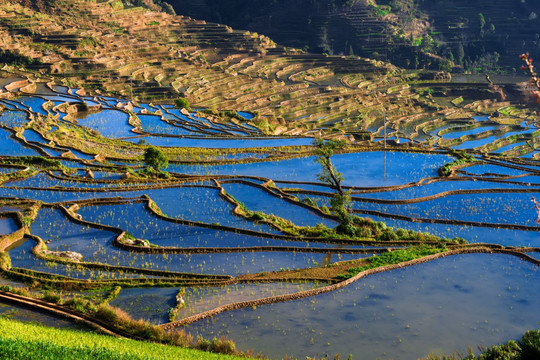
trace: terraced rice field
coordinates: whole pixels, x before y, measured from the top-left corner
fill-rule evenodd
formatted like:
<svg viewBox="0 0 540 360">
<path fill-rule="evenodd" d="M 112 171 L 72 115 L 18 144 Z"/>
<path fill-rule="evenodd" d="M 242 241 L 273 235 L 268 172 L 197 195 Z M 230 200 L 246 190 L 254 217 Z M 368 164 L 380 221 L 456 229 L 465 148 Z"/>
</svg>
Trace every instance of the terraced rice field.
<svg viewBox="0 0 540 360">
<path fill-rule="evenodd" d="M 531 197 L 540 198 L 540 167 L 535 158 L 536 123 L 520 120 L 520 125 L 501 125 L 489 119 L 468 121 L 460 126 L 438 123 L 416 127 L 426 137 L 408 137 L 416 146 L 404 147 L 389 141 L 385 150 L 381 142 L 352 142 L 346 150 L 331 157 L 334 165 L 343 175 L 345 188 L 351 192 L 351 212 L 370 219 L 381 229 L 391 227 L 395 235 L 354 237 L 312 232 L 316 229 L 337 227 L 338 219 L 328 211 L 335 190 L 318 179 L 321 168 L 315 161 L 311 137 L 265 137 L 251 121 L 252 113 L 238 113 L 245 121 L 216 122 L 203 114 L 143 103 L 130 107 L 127 100 L 76 95 L 59 86 L 41 86 L 42 92 L 1 101 L 0 157 L 0 243 L 3 257 L 2 274 L 4 284 L 15 286 L 53 286 L 66 297 L 88 297 L 87 288 L 99 289 L 110 304 L 126 310 L 132 317 L 146 319 L 171 331 L 179 328 L 211 338 L 225 335 L 235 340 L 239 349 L 254 349 L 272 358 L 334 355 L 402 359 L 443 352 L 466 351 L 466 347 L 506 341 L 537 325 L 540 303 L 537 289 L 539 224 Z M 428 262 L 375 274 L 363 273 L 343 283 L 343 275 L 381 255 L 421 244 L 437 249 Z M 170 161 L 165 178 L 144 176 L 142 154 L 149 144 L 157 144 Z M 445 176 L 439 170 L 466 153 L 447 151 L 451 149 L 480 149 Z M 503 151 L 485 152 L 505 140 L 496 134 L 502 130 L 521 140 Z M 87 102 L 90 112 L 68 110 L 73 104 Z M 116 285 L 122 287 L 116 297 L 106 298 Z M 518 147 L 520 157 L 501 157 L 501 153 L 515 154 Z M 398 130 L 388 133 L 402 140 Z"/>
</svg>

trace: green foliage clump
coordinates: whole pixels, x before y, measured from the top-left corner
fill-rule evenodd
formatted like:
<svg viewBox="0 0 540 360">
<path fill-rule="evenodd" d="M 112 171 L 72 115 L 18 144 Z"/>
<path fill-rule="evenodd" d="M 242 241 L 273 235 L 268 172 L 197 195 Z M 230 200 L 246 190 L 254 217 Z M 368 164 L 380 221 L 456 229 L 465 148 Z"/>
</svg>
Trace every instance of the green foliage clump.
<svg viewBox="0 0 540 360">
<path fill-rule="evenodd" d="M 139 170 L 135 173 L 136 177 L 143 178 L 154 178 L 169 179 L 172 175 L 166 171 L 156 170 L 152 167 L 146 167 L 140 170 Z"/>
<path fill-rule="evenodd" d="M 144 157 L 145 166 L 153 168 L 158 173 L 162 168 L 166 168 L 168 165 L 168 160 L 162 152 L 158 148 L 154 147 L 150 147 L 145 150 Z"/>
<path fill-rule="evenodd" d="M 424 233 L 417 232 L 413 230 L 399 229 L 401 228 L 395 229 L 386 226 L 384 222 L 376 222 L 368 218 L 362 218 L 354 215 L 349 217 L 349 223 L 338 225 L 335 230 L 338 234 L 342 234 L 354 238 L 373 238 L 379 241 L 438 241 L 443 240 L 448 241 L 448 239 L 442 239 L 437 236 Z M 457 243 L 461 243 L 461 239 L 458 239 Z"/>
<path fill-rule="evenodd" d="M 346 274 L 338 275 L 338 279 L 344 280 L 352 277 L 361 272 L 366 270 L 388 265 L 396 264 L 408 261 L 427 256 L 446 251 L 446 247 L 442 246 L 433 247 L 425 246 L 420 246 L 416 247 L 412 247 L 402 250 L 396 250 L 366 259 L 367 264 L 359 267 L 349 269 Z"/>
<path fill-rule="evenodd" d="M 175 107 L 182 109 L 190 110 L 190 104 L 188 100 L 182 97 L 180 97 L 174 100 Z"/>
<path fill-rule="evenodd" d="M 462 151 L 458 151 L 451 149 L 449 154 L 456 156 L 457 159 L 450 163 L 446 164 L 437 170 L 440 176 L 450 176 L 454 167 L 477 161 L 475 157 L 471 154 Z"/>
<path fill-rule="evenodd" d="M 522 351 L 522 359 L 540 359 L 540 331 L 536 330 L 536 331 L 531 330 L 526 332 L 522 337 L 520 344 Z"/>
<path fill-rule="evenodd" d="M 312 237 L 331 238 L 335 238 L 338 236 L 337 235 L 333 229 L 329 229 L 328 227 L 323 224 L 317 224 L 316 226 L 312 227 L 308 226 L 300 228 L 299 233 L 305 236 Z"/>
<path fill-rule="evenodd" d="M 370 2 L 369 5 L 372 10 L 376 16 L 383 17 L 391 13 L 391 7 L 389 6 L 381 5 L 377 5 L 372 2 Z"/>
<path fill-rule="evenodd" d="M 525 333 L 519 341 L 511 340 L 504 344 L 498 345 L 494 345 L 485 349 L 478 355 L 471 353 L 464 357 L 459 355 L 459 359 L 468 360 L 533 360 L 540 359 L 540 330 L 530 330 Z M 425 358 L 428 360 L 452 360 L 456 359 L 456 355 L 448 356 L 443 356 L 431 355 Z"/>
<path fill-rule="evenodd" d="M 246 119 L 241 116 L 235 111 L 225 110 L 227 111 L 223 111 L 223 115 L 224 115 L 228 117 L 236 119 L 242 121 L 246 121 L 244 120 Z"/>
<path fill-rule="evenodd" d="M 107 304 L 117 298 L 120 293 L 120 291 L 123 289 L 119 286 L 115 286 L 105 299 L 102 302 L 102 303 Z"/>
<path fill-rule="evenodd" d="M 340 225 L 337 229 L 338 232 L 349 235 L 354 235 L 352 231 L 351 218 L 349 212 L 349 208 L 351 201 L 350 191 L 344 190 L 342 184 L 344 180 L 342 173 L 338 172 L 331 160 L 331 156 L 333 155 L 335 150 L 346 148 L 347 142 L 340 140 L 330 140 L 326 141 L 317 137 L 312 144 L 315 146 L 315 153 L 317 156 L 314 161 L 318 163 L 322 166 L 322 170 L 318 175 L 318 179 L 329 186 L 336 191 L 331 202 L 331 210 L 338 218 Z"/>
<path fill-rule="evenodd" d="M 53 291 L 49 290 L 45 291 L 44 291 L 42 299 L 45 301 L 57 304 L 61 304 L 62 302 L 62 297 L 57 293 Z"/>
<path fill-rule="evenodd" d="M 215 338 L 211 341 L 201 338 L 197 338 L 197 348 L 206 351 L 223 354 L 234 354 L 236 351 L 235 344 L 233 341 L 223 338 L 219 339 Z"/>
<path fill-rule="evenodd" d="M 84 299 L 80 297 L 74 297 L 70 299 L 65 301 L 64 305 L 73 308 L 73 309 L 82 313 L 94 313 L 98 310 L 94 303 L 88 300 Z"/>
<path fill-rule="evenodd" d="M 270 123 L 267 117 L 260 117 L 252 120 L 251 119 L 251 123 L 257 127 L 262 133 L 266 135 L 273 134 L 276 128 L 276 125 Z"/>
<path fill-rule="evenodd" d="M 265 221 L 266 219 L 266 218 L 262 212 L 253 212 L 250 217 L 252 220 L 259 221 Z"/>
</svg>

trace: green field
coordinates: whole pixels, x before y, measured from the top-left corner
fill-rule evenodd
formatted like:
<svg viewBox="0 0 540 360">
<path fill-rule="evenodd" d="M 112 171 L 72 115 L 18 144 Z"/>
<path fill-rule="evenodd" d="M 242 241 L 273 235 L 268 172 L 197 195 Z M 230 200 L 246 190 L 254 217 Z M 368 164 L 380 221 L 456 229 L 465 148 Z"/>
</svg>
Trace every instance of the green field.
<svg viewBox="0 0 540 360">
<path fill-rule="evenodd" d="M 23 323 L 6 319 L 0 317 L 0 353 L 2 359 L 81 359 L 112 359 L 116 360 L 131 359 L 238 359 L 240 357 L 215 354 L 197 350 L 119 338 L 87 332 L 74 330 L 63 330 L 27 323 Z"/>
</svg>

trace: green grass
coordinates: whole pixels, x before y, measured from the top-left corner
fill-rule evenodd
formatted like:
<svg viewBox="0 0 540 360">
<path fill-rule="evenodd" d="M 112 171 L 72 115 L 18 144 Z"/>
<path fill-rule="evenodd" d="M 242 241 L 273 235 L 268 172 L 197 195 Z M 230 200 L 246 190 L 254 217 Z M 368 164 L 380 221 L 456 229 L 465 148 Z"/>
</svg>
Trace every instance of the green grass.
<svg viewBox="0 0 540 360">
<path fill-rule="evenodd" d="M 472 154 L 468 154 L 462 151 L 456 151 L 450 148 L 449 154 L 458 157 L 457 159 L 452 162 L 446 164 L 438 169 L 439 176 L 450 176 L 454 167 L 477 161 Z"/>
<path fill-rule="evenodd" d="M 366 259 L 367 264 L 359 267 L 349 269 L 346 274 L 337 275 L 339 279 L 344 280 L 350 278 L 363 271 L 383 266 L 401 263 L 442 252 L 447 250 L 444 246 L 438 247 L 419 246 L 401 250 L 396 250 L 391 252 L 385 253 Z"/>
<path fill-rule="evenodd" d="M 75 330 L 68 330 L 52 328 L 34 324 L 23 323 L 0 317 L 0 353 L 3 359 L 67 359 L 112 359 L 117 360 L 134 359 L 243 359 L 239 357 L 209 353 L 203 351 L 125 339 L 120 339 L 109 336 Z"/>
<path fill-rule="evenodd" d="M 504 344 L 498 345 L 494 345 L 488 348 L 480 349 L 482 351 L 478 356 L 470 352 L 466 357 L 460 354 L 444 355 L 430 355 L 424 359 L 427 360 L 458 360 L 456 359 L 466 360 L 531 360 L 540 358 L 540 330 L 530 330 L 523 334 L 520 340 L 511 340 Z"/>
</svg>

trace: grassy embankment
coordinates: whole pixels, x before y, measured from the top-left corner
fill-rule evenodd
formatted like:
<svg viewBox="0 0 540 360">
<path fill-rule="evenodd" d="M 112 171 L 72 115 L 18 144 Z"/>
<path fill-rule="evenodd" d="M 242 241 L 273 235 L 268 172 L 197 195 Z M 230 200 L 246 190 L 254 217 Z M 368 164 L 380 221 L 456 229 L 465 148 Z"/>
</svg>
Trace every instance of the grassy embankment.
<svg viewBox="0 0 540 360">
<path fill-rule="evenodd" d="M 69 330 L 46 327 L 34 324 L 23 323 L 0 317 L 0 353 L 2 358 L 7 359 L 112 359 L 116 360 L 133 359 L 240 359 L 242 358 L 236 356 L 216 354 L 202 351 L 174 346 L 169 346 L 127 339 L 121 339 L 104 335 L 76 330 Z"/>
</svg>

